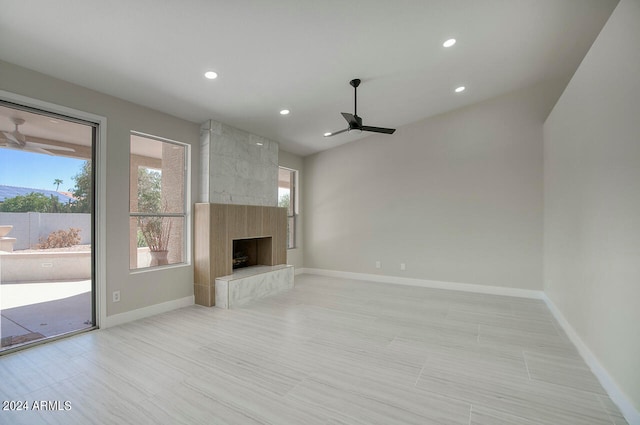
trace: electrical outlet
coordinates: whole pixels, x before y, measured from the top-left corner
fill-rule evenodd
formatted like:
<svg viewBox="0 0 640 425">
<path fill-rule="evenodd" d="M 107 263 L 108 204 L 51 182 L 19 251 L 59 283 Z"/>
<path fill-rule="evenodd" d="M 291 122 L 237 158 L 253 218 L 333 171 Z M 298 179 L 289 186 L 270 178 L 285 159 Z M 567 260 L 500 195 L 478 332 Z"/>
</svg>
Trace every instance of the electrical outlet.
<svg viewBox="0 0 640 425">
<path fill-rule="evenodd" d="M 406 265 L 405 263 L 401 263 L 400 266 L 400 270 L 406 270 Z"/>
<path fill-rule="evenodd" d="M 115 303 L 120 301 L 120 291 L 114 291 L 112 295 L 114 304 Z"/>
<path fill-rule="evenodd" d="M 380 269 L 381 267 L 381 263 L 380 261 L 376 261 L 375 265 L 376 267 L 376 269 Z"/>
</svg>

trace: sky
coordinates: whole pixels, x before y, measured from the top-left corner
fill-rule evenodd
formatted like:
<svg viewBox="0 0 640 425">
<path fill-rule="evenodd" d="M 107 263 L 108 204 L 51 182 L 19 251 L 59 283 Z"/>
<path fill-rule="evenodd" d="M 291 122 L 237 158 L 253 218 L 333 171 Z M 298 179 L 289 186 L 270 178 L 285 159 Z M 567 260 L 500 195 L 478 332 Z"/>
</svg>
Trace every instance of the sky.
<svg viewBox="0 0 640 425">
<path fill-rule="evenodd" d="M 54 156 L 11 149 L 0 149 L 0 185 L 16 186 L 37 189 L 56 190 L 55 179 L 64 180 L 58 189 L 61 191 L 68 191 L 76 185 L 72 177 L 78 174 L 81 170 L 84 160 Z"/>
</svg>

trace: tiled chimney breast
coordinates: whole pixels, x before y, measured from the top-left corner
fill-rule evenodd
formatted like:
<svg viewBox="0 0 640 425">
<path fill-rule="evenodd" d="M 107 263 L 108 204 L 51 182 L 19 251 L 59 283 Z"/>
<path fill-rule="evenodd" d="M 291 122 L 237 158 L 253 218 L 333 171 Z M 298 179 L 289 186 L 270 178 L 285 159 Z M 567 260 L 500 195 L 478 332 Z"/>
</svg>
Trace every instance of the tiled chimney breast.
<svg viewBox="0 0 640 425">
<path fill-rule="evenodd" d="M 271 206 L 277 206 L 278 166 L 278 143 L 215 121 L 209 120 L 201 126 L 200 202 L 242 205 Z"/>
</svg>

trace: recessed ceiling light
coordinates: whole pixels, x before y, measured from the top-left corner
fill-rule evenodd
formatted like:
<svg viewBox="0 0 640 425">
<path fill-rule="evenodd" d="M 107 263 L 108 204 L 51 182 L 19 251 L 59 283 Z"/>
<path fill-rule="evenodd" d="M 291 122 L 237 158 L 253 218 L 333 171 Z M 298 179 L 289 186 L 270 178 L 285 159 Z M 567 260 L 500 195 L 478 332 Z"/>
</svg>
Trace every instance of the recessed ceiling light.
<svg viewBox="0 0 640 425">
<path fill-rule="evenodd" d="M 464 86 L 459 86 L 461 87 L 457 87 L 455 90 L 456 93 L 460 93 L 464 91 L 465 91 L 466 87 Z"/>
<path fill-rule="evenodd" d="M 208 71 L 203 75 L 208 79 L 215 79 L 219 76 L 218 75 L 216 72 L 212 71 Z"/>
<path fill-rule="evenodd" d="M 326 132 L 325 134 L 324 132 L 324 137 L 328 137 L 332 135 L 332 133 L 330 132 Z"/>
<path fill-rule="evenodd" d="M 284 109 L 280 111 L 280 114 L 283 115 L 288 115 L 290 112 L 290 110 L 286 109 Z"/>
<path fill-rule="evenodd" d="M 256 142 L 256 145 L 259 146 L 263 146 L 263 143 L 261 142 Z"/>
<path fill-rule="evenodd" d="M 449 47 L 454 46 L 452 45 L 456 44 L 456 39 L 452 38 L 447 40 L 443 43 L 443 46 L 448 48 Z"/>
</svg>

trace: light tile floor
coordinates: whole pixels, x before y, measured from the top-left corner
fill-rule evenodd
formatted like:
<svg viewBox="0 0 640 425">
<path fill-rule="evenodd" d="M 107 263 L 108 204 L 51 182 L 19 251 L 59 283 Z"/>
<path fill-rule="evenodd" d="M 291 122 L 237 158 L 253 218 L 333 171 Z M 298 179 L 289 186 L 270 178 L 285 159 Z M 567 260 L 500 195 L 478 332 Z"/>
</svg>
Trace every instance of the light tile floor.
<svg viewBox="0 0 640 425">
<path fill-rule="evenodd" d="M 484 425 L 583 424 L 626 424 L 623 417 L 581 359 L 542 301 L 301 275 L 296 277 L 296 289 L 237 309 L 225 310 L 193 306 L 102 331 L 96 331 L 0 357 L 0 399 L 5 400 L 48 401 L 69 402 L 70 410 L 0 412 L 1 424 L 293 424 L 297 425 L 444 424 Z"/>
</svg>

